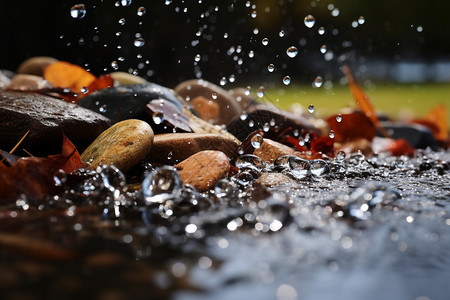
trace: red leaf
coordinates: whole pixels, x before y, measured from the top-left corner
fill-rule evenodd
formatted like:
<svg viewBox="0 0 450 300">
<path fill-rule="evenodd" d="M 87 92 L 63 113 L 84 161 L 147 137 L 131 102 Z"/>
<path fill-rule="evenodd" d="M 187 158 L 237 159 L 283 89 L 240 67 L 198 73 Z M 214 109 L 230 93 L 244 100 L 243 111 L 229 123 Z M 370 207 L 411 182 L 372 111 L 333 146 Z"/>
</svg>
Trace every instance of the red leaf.
<svg viewBox="0 0 450 300">
<path fill-rule="evenodd" d="M 61 155 L 67 157 L 68 159 L 64 165 L 61 168 L 64 172 L 69 173 L 73 172 L 73 171 L 85 166 L 85 165 L 82 161 L 80 156 L 77 150 L 70 140 L 66 137 L 64 133 L 63 134 L 63 142 Z"/>
<path fill-rule="evenodd" d="M 436 140 L 443 141 L 447 140 L 448 136 L 449 136 L 448 132 L 447 119 L 447 112 L 446 108 L 444 104 L 440 104 L 427 113 L 427 115 L 422 119 L 418 120 L 414 120 L 413 123 L 421 124 L 428 127 L 432 131 L 433 135 Z"/>
<path fill-rule="evenodd" d="M 392 142 L 387 148 L 388 152 L 389 150 L 393 156 L 399 156 L 403 155 L 412 156 L 414 153 L 414 148 L 404 139 L 397 139 Z"/>
<path fill-rule="evenodd" d="M 334 148 L 333 146 L 334 140 L 328 136 L 324 136 L 313 139 L 311 142 L 311 152 L 316 153 L 320 152 L 329 156 L 333 156 L 334 154 Z"/>
<path fill-rule="evenodd" d="M 343 113 L 341 123 L 336 120 L 336 115 L 331 116 L 328 118 L 326 120 L 330 127 L 330 129 L 334 131 L 335 135 L 334 141 L 340 143 L 346 142 L 357 139 L 363 138 L 368 140 L 372 140 L 376 134 L 376 129 L 374 125 L 368 117 L 361 113 L 355 112 L 356 113 L 344 114 Z"/>
</svg>

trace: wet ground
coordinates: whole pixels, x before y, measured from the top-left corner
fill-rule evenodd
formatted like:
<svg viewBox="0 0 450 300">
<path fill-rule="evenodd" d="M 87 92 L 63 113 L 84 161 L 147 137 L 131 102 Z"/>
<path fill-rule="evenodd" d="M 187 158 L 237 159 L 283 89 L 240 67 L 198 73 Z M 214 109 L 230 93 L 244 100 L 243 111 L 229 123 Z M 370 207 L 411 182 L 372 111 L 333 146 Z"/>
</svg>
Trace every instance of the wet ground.
<svg viewBox="0 0 450 300">
<path fill-rule="evenodd" d="M 19 200 L 14 206 L 2 207 L 1 227 L 10 235 L 2 234 L 0 289 L 4 299 L 64 298 L 129 299 L 365 299 L 448 299 L 450 271 L 450 152 L 436 152 L 420 151 L 414 158 L 374 157 L 366 159 L 360 155 L 341 157 L 305 171 L 298 161 L 280 160 L 274 165 L 261 165 L 249 159 L 240 162 L 240 172 L 229 180 L 222 181 L 212 192 L 200 194 L 191 189 L 178 186 L 173 173 L 161 173 L 161 169 L 147 167 L 148 176 L 159 176 L 159 188 L 144 185 L 144 193 L 125 188 L 122 175 L 110 167 L 105 168 L 44 205 L 38 206 Z M 267 188 L 253 184 L 248 174 L 256 178 L 260 170 L 280 171 L 295 180 L 292 184 Z M 141 180 L 127 177 L 128 183 Z"/>
</svg>

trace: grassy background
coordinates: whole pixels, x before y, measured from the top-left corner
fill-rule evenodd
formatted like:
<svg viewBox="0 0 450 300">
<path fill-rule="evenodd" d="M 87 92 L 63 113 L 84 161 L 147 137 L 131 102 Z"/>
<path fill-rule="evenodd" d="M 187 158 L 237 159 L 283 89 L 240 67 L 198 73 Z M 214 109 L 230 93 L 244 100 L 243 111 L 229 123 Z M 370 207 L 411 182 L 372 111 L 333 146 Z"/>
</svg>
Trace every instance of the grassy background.
<svg viewBox="0 0 450 300">
<path fill-rule="evenodd" d="M 376 111 L 387 115 L 396 120 L 405 120 L 422 117 L 431 109 L 441 103 L 445 104 L 447 111 L 447 115 L 449 115 L 450 105 L 450 84 L 446 83 L 432 84 L 398 84 L 394 85 L 382 84 L 374 84 L 369 87 L 362 87 L 365 92 L 371 101 Z M 328 89 L 322 88 L 314 88 L 310 86 L 303 85 L 291 85 L 286 87 L 272 88 L 265 91 L 267 97 L 264 97 L 265 101 L 273 102 L 283 109 L 289 109 L 293 103 L 297 103 L 301 104 L 305 110 L 312 103 L 316 108 L 314 115 L 320 118 L 323 118 L 329 115 L 338 113 L 347 107 L 356 107 L 349 89 L 347 85 L 337 85 Z M 447 122 L 450 127 L 450 121 L 447 117 Z"/>
</svg>

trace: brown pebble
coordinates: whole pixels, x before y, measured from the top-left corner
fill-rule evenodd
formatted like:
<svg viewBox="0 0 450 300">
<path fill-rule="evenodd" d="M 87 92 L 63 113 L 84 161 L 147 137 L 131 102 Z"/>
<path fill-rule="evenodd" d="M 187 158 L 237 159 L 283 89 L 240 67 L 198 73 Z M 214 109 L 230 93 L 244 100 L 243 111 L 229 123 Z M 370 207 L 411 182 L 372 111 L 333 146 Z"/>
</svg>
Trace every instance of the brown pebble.
<svg viewBox="0 0 450 300">
<path fill-rule="evenodd" d="M 207 150 L 217 150 L 225 153 L 229 157 L 233 156 L 234 150 L 241 144 L 237 139 L 233 139 L 229 135 L 223 134 L 208 134 L 186 133 L 173 133 L 169 134 L 165 134 L 155 135 L 154 142 L 147 160 L 153 163 L 175 164 L 183 160 L 200 151 Z"/>
<path fill-rule="evenodd" d="M 211 189 L 220 179 L 224 178 L 228 175 L 230 168 L 229 158 L 221 151 L 206 150 L 196 153 L 175 166 L 179 171 L 180 177 L 183 183 L 191 185 L 197 190 L 202 192 Z"/>
<path fill-rule="evenodd" d="M 43 76 L 43 72 L 46 67 L 51 64 L 58 61 L 58 60 L 52 57 L 40 56 L 36 56 L 38 57 L 33 57 L 26 60 L 18 67 L 17 72 L 19 74 L 28 74 L 40 76 Z"/>
<path fill-rule="evenodd" d="M 281 173 L 261 173 L 260 177 L 257 179 L 257 183 L 259 183 L 263 185 L 271 187 L 271 186 L 275 186 L 283 184 L 289 184 L 292 180 L 287 176 Z"/>
<path fill-rule="evenodd" d="M 134 119 L 129 119 L 117 123 L 99 135 L 91 145 L 82 153 L 81 158 L 84 162 L 89 162 L 94 167 L 105 164 L 113 164 L 123 172 L 126 172 L 138 163 L 148 154 L 152 147 L 154 135 L 152 129 L 149 124 L 143 121 Z"/>
<path fill-rule="evenodd" d="M 51 86 L 43 77 L 35 75 L 23 74 L 17 74 L 11 79 L 10 84 L 6 87 L 7 89 L 25 91 L 31 91 L 51 87 Z"/>
<path fill-rule="evenodd" d="M 264 161 L 267 161 L 272 163 L 274 161 L 281 156 L 286 155 L 293 155 L 294 151 L 293 149 L 287 146 L 269 139 L 265 138 L 264 137 L 262 145 L 254 151 L 253 154 L 259 157 Z"/>
<path fill-rule="evenodd" d="M 219 106 L 218 104 L 204 97 L 200 96 L 197 97 L 196 97 L 192 100 L 192 104 L 194 108 L 200 115 L 203 120 L 207 120 L 207 121 L 216 119 L 218 116 L 220 111 Z"/>
</svg>

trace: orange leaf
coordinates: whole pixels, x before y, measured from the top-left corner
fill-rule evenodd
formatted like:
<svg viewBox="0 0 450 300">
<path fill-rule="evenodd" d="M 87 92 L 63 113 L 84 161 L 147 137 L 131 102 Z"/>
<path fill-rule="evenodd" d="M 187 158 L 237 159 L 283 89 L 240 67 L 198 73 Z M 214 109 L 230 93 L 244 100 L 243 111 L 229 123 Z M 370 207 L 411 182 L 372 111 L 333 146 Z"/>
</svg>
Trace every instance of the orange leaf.
<svg viewBox="0 0 450 300">
<path fill-rule="evenodd" d="M 369 118 L 365 115 L 356 111 L 355 113 L 346 114 L 342 114 L 342 121 L 338 122 L 336 119 L 336 115 L 331 116 L 328 118 L 326 120 L 329 125 L 331 130 L 333 130 L 335 134 L 334 141 L 340 143 L 346 142 L 362 138 L 370 141 L 375 137 L 376 133 L 376 129 L 374 125 Z"/>
<path fill-rule="evenodd" d="M 360 87 L 355 83 L 353 76 L 349 67 L 345 65 L 342 68 L 342 72 L 346 75 L 349 86 L 354 99 L 356 103 L 364 114 L 368 117 L 379 130 L 385 137 L 391 137 L 386 131 L 380 124 L 373 107 L 368 97 Z"/>
<path fill-rule="evenodd" d="M 87 86 L 88 90 L 88 92 L 82 96 L 85 96 L 95 91 L 111 87 L 114 85 L 114 79 L 109 75 L 102 75 L 96 79 Z"/>
<path fill-rule="evenodd" d="M 412 156 L 414 153 L 414 149 L 405 139 L 399 138 L 401 139 L 394 140 L 387 148 L 388 151 L 394 156 L 399 156 L 403 155 Z"/>
<path fill-rule="evenodd" d="M 435 125 L 437 129 L 437 131 L 432 133 L 437 140 L 444 141 L 448 138 L 447 115 L 447 111 L 445 105 L 441 104 L 439 105 L 428 112 L 424 119 L 425 120 Z"/>
<path fill-rule="evenodd" d="M 84 166 L 84 163 L 83 163 L 79 154 L 77 150 L 71 141 L 66 137 L 64 133 L 63 134 L 63 142 L 61 155 L 68 158 L 68 159 L 65 163 L 61 168 L 64 172 L 69 173 L 70 173 Z"/>
<path fill-rule="evenodd" d="M 88 87 L 94 80 L 95 82 L 96 77 L 81 67 L 64 61 L 58 61 L 47 66 L 44 71 L 44 78 L 54 86 L 62 88 L 68 88 L 72 91 L 80 94 L 83 87 Z"/>
</svg>

